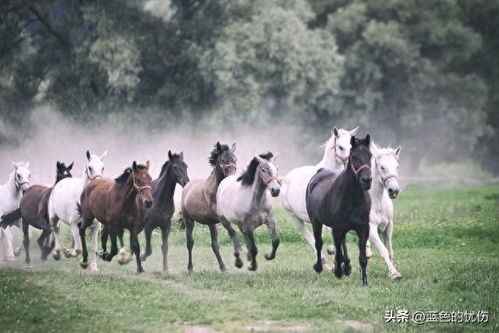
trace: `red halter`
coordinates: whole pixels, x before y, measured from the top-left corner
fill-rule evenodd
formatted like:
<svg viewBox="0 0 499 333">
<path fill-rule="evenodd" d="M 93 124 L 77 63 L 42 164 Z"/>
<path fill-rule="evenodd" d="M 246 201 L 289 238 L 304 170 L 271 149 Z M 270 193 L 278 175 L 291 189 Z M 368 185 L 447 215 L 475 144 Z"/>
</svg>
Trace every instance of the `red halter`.
<svg viewBox="0 0 499 333">
<path fill-rule="evenodd" d="M 352 159 L 350 154 L 350 162 L 351 168 L 355 175 L 358 180 L 358 175 L 362 169 L 369 169 L 367 170 L 371 171 L 371 167 L 369 165 L 365 164 L 361 165 L 360 167 L 356 169 L 353 164 Z"/>
<path fill-rule="evenodd" d="M 227 177 L 226 169 L 231 168 L 229 167 L 234 167 L 237 171 L 237 167 L 236 165 L 232 163 L 225 165 L 224 165 L 221 163 L 219 163 L 220 167 L 221 167 L 225 177 L 226 175 Z"/>
</svg>

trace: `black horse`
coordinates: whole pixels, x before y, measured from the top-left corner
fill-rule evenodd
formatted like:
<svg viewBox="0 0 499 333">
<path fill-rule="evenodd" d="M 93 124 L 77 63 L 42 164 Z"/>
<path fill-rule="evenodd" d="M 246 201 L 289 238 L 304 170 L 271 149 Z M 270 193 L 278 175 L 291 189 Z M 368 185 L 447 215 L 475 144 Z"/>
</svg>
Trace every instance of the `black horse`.
<svg viewBox="0 0 499 333">
<path fill-rule="evenodd" d="M 371 167 L 370 136 L 368 135 L 363 139 L 350 138 L 352 146 L 348 163 L 346 169 L 339 175 L 333 172 L 322 169 L 313 176 L 308 185 L 306 195 L 307 210 L 314 230 L 315 244 L 317 255 L 317 261 L 313 267 L 316 272 L 322 272 L 321 252 L 323 243 L 322 238 L 322 224 L 331 227 L 336 251 L 334 273 L 337 278 L 350 275 L 351 271 L 350 260 L 348 256 L 345 240 L 346 233 L 350 230 L 354 230 L 357 234 L 359 241 L 359 262 L 361 267 L 363 285 L 367 285 L 367 266 L 366 245 L 369 235 L 369 215 L 371 203 L 368 191 L 371 186 Z"/>
<path fill-rule="evenodd" d="M 2 216 L 1 226 L 4 227 L 14 224 L 17 220 L 22 219 L 22 228 L 24 236 L 23 242 L 26 254 L 26 264 L 30 266 L 29 246 L 30 242 L 29 235 L 29 225 L 42 230 L 42 234 L 37 241 L 41 250 L 41 260 L 45 261 L 55 245 L 54 239 L 50 245 L 49 244 L 51 229 L 48 216 L 48 201 L 53 188 L 40 185 L 34 185 L 25 191 L 21 200 L 19 208 L 7 214 Z M 57 171 L 55 184 L 65 178 L 72 177 L 71 172 L 73 163 L 66 167 L 65 163 L 57 162 L 56 167 Z"/>
<path fill-rule="evenodd" d="M 147 209 L 143 209 L 142 216 L 142 220 L 146 241 L 146 248 L 145 252 L 141 257 L 142 261 L 152 254 L 151 241 L 152 232 L 155 228 L 160 227 L 162 234 L 163 272 L 168 270 L 167 258 L 168 246 L 168 238 L 171 227 L 171 219 L 174 213 L 175 208 L 173 199 L 175 188 L 177 183 L 183 187 L 190 181 L 187 172 L 187 166 L 183 159 L 183 153 L 177 154 L 172 154 L 170 150 L 168 153 L 168 160 L 163 165 L 159 177 L 152 182 L 153 204 L 151 208 Z"/>
</svg>

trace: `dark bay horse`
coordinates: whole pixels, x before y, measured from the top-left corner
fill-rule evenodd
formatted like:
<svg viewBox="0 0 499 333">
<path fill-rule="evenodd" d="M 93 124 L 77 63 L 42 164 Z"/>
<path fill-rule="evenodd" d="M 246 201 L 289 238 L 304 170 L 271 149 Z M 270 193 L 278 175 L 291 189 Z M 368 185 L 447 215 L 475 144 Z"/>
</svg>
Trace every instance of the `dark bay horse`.
<svg viewBox="0 0 499 333">
<path fill-rule="evenodd" d="M 347 253 L 345 238 L 347 232 L 352 229 L 357 233 L 359 249 L 359 262 L 361 267 L 363 285 L 367 285 L 367 266 L 366 245 L 369 235 L 369 217 L 371 202 L 368 191 L 372 183 L 371 168 L 370 136 L 368 135 L 363 139 L 351 138 L 351 151 L 346 169 L 340 175 L 322 168 L 313 176 L 308 185 L 306 195 L 307 210 L 313 227 L 317 260 L 313 267 L 316 272 L 322 272 L 321 252 L 322 248 L 322 226 L 325 225 L 332 228 L 332 233 L 335 246 L 335 262 L 334 273 L 337 278 L 350 275 L 351 271 L 350 260 Z"/>
<path fill-rule="evenodd" d="M 141 216 L 146 240 L 146 250 L 141 258 L 143 262 L 152 254 L 151 241 L 152 231 L 157 227 L 161 228 L 162 238 L 163 271 L 168 272 L 167 256 L 168 250 L 168 238 L 171 227 L 171 219 L 175 210 L 174 200 L 173 200 L 175 188 L 177 183 L 183 187 L 190 181 L 187 172 L 187 165 L 184 161 L 183 157 L 183 153 L 177 154 L 172 154 L 170 150 L 168 153 L 168 159 L 163 165 L 159 177 L 152 182 L 152 189 L 153 203 L 150 209 L 143 209 Z"/>
<path fill-rule="evenodd" d="M 103 224 L 106 231 L 111 237 L 111 253 L 107 253 L 105 248 L 102 258 L 109 262 L 118 253 L 117 238 L 126 228 L 130 231 L 130 245 L 133 253 L 136 257 L 137 267 L 137 272 L 143 272 L 140 255 L 140 247 L 138 239 L 138 235 L 143 228 L 140 219 L 141 201 L 145 208 L 150 208 L 153 202 L 151 186 L 151 178 L 148 172 L 149 168 L 149 161 L 144 165 L 137 164 L 134 160 L 132 167 L 124 170 L 123 174 L 114 180 L 99 178 L 92 181 L 85 187 L 81 196 L 81 204 L 79 208 L 83 219 L 80 229 L 80 235 L 82 243 L 82 255 L 83 259 L 81 266 L 86 269 L 88 265 L 88 254 L 85 237 L 85 231 L 96 219 Z"/>
<path fill-rule="evenodd" d="M 235 173 L 237 160 L 235 154 L 236 146 L 235 142 L 230 149 L 228 145 L 217 142 L 209 157 L 209 162 L 213 169 L 208 178 L 204 180 L 194 180 L 188 183 L 184 188 L 182 194 L 181 208 L 182 224 L 186 230 L 186 240 L 188 251 L 188 270 L 193 271 L 192 256 L 192 250 L 194 242 L 192 235 L 195 221 L 209 226 L 211 237 L 211 243 L 212 249 L 217 259 L 221 271 L 225 271 L 226 269 L 219 252 L 217 224 L 220 222 L 216 210 L 216 200 L 217 190 L 220 183 L 224 178 Z M 240 248 L 240 246 L 234 230 L 228 232 L 235 247 Z M 239 267 L 242 267 L 242 262 L 239 258 Z"/>
<path fill-rule="evenodd" d="M 30 245 L 29 232 L 30 225 L 43 231 L 37 242 L 41 250 L 41 258 L 44 262 L 54 247 L 55 243 L 53 239 L 51 246 L 49 244 L 51 229 L 48 214 L 48 201 L 53 188 L 40 185 L 33 185 L 25 191 L 20 202 L 20 207 L 12 212 L 3 216 L 1 224 L 3 226 L 11 225 L 21 218 L 22 220 L 22 228 L 24 237 L 23 242 L 26 255 L 26 264 L 30 267 L 29 243 Z M 66 167 L 65 163 L 57 162 L 56 167 L 56 185 L 61 179 L 72 177 L 71 172 L 73 163 Z"/>
</svg>

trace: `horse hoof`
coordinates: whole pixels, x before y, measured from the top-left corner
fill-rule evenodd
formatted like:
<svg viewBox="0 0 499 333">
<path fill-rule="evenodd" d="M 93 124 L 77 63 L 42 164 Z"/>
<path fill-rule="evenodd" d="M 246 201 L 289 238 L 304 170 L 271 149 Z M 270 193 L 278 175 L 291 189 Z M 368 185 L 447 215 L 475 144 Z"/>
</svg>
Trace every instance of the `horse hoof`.
<svg viewBox="0 0 499 333">
<path fill-rule="evenodd" d="M 345 276 L 349 276 L 351 273 L 351 265 L 349 264 L 342 264 L 343 268 L 343 271 Z"/>
<path fill-rule="evenodd" d="M 336 267 L 333 272 L 335 276 L 339 279 L 341 279 L 343 276 L 343 271 L 339 265 L 337 269 Z"/>
<path fill-rule="evenodd" d="M 89 264 L 87 263 L 89 262 L 82 262 L 84 261 L 80 262 L 80 264 L 81 268 L 86 269 L 87 269 Z"/>
<path fill-rule="evenodd" d="M 226 272 L 226 268 L 225 265 L 221 265 L 220 267 L 220 271 L 222 272 Z"/>
<path fill-rule="evenodd" d="M 138 274 L 143 273 L 144 273 L 144 269 L 142 267 L 138 267 L 140 268 L 137 268 L 137 272 Z"/>
<path fill-rule="evenodd" d="M 192 265 L 188 265 L 188 272 L 191 273 L 193 272 L 193 266 Z"/>
<path fill-rule="evenodd" d="M 81 254 L 82 250 L 77 250 L 79 249 L 75 250 L 74 255 L 75 257 Z"/>
<path fill-rule="evenodd" d="M 90 266 L 90 272 L 95 273 L 96 273 L 100 272 L 99 268 L 96 266 L 98 265 L 92 264 Z"/>
<path fill-rule="evenodd" d="M 60 251 L 58 251 L 54 253 L 53 256 L 54 260 L 58 261 L 61 258 Z"/>
<path fill-rule="evenodd" d="M 236 258 L 235 263 L 235 267 L 240 268 L 244 267 L 243 266 L 243 263 L 241 259 L 240 258 Z"/>
<path fill-rule="evenodd" d="M 394 272 L 390 274 L 389 273 L 389 277 L 391 280 L 395 280 L 403 278 L 402 277 L 402 275 L 397 271 Z"/>
<path fill-rule="evenodd" d="M 314 268 L 315 272 L 319 273 L 322 272 L 323 268 L 322 264 L 317 264 L 317 263 L 313 265 L 313 270 Z"/>
<path fill-rule="evenodd" d="M 249 271 L 256 271 L 257 269 L 257 265 L 249 265 L 248 268 Z"/>
<path fill-rule="evenodd" d="M 332 244 L 331 246 L 328 246 L 327 249 L 327 253 L 330 255 L 334 255 L 335 253 L 335 248 Z"/>
<path fill-rule="evenodd" d="M 14 256 L 17 257 L 22 253 L 22 248 L 16 251 L 14 251 Z"/>
<path fill-rule="evenodd" d="M 367 256 L 367 261 L 370 262 L 372 261 L 372 254 L 371 256 Z"/>
<path fill-rule="evenodd" d="M 141 255 L 140 259 L 141 257 L 141 261 L 146 261 L 147 257 L 144 253 L 143 255 Z"/>
<path fill-rule="evenodd" d="M 264 254 L 266 255 L 264 256 L 266 260 L 273 260 L 275 257 L 275 255 L 270 254 L 272 253 L 266 253 L 268 254 Z"/>
</svg>

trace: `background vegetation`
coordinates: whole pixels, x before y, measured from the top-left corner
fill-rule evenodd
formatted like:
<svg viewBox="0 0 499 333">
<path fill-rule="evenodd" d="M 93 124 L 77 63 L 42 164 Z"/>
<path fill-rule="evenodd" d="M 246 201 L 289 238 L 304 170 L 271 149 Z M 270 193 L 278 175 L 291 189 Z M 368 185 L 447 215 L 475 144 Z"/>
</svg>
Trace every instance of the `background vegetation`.
<svg viewBox="0 0 499 333">
<path fill-rule="evenodd" d="M 148 0 L 69 1 L 55 0 L 2 0 L 0 7 L 0 139 L 14 144 L 29 129 L 26 119 L 35 106 L 49 105 L 77 121 L 85 122 L 111 112 L 147 114 L 152 124 L 162 126 L 173 119 L 196 122 L 207 119 L 215 126 L 219 125 L 267 123 L 284 119 L 316 133 L 327 131 L 334 125 L 345 127 L 358 124 L 367 129 L 377 129 L 377 140 L 391 143 L 402 142 L 415 169 L 423 159 L 455 161 L 469 156 L 496 174 L 499 170 L 499 43 L 499 2 L 483 0 L 274 0 Z"/>
</svg>

